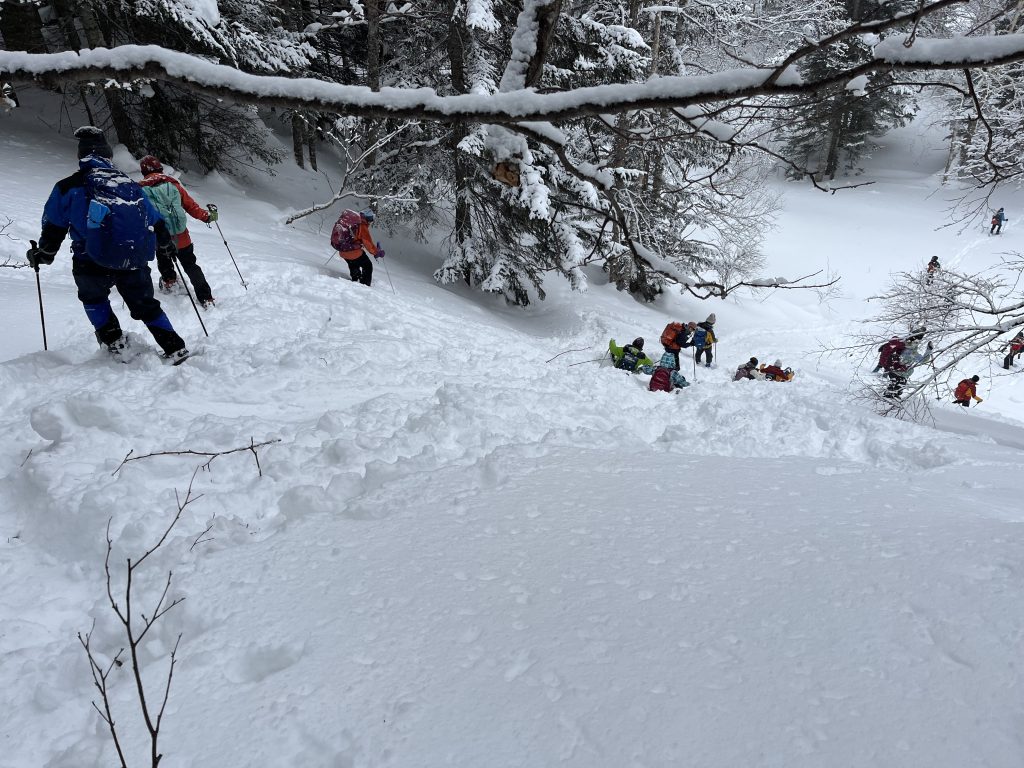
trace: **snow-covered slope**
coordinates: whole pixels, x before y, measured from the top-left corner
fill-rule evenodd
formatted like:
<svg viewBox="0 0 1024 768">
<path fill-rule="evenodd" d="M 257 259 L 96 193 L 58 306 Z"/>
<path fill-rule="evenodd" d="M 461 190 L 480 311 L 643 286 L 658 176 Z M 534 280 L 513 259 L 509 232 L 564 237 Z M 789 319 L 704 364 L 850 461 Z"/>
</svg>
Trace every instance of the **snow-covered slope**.
<svg viewBox="0 0 1024 768">
<path fill-rule="evenodd" d="M 885 182 L 846 198 L 792 189 L 772 248 L 774 272 L 796 275 L 830 264 L 844 276 L 845 297 L 825 306 L 799 292 L 711 305 L 669 296 L 652 308 L 598 284 L 570 304 L 557 286 L 549 302 L 524 312 L 430 280 L 431 248 L 385 237 L 392 288 L 382 269 L 369 290 L 344 278 L 318 221 L 287 229 L 280 210 L 329 195 L 324 179 L 287 168 L 273 181 L 185 178 L 201 201 L 214 201 L 250 289 L 243 290 L 215 231 L 193 227 L 198 253 L 218 299 L 205 340 L 187 299 L 173 296 L 164 306 L 197 355 L 177 369 L 146 355 L 124 367 L 98 353 L 75 295 L 66 252 L 43 274 L 50 352 L 40 352 L 34 274 L 0 269 L 6 335 L 0 353 L 0 662 L 0 766 L 66 768 L 115 763 L 76 634 L 97 621 L 92 644 L 109 658 L 123 645 L 104 593 L 104 530 L 110 521 L 115 575 L 158 540 L 203 457 L 161 456 L 119 465 L 129 451 L 225 451 L 274 439 L 255 456 L 245 451 L 216 458 L 193 478 L 193 501 L 139 583 L 149 611 L 172 568 L 172 593 L 188 598 L 157 623 L 143 645 L 149 685 L 159 686 L 178 633 L 182 638 L 162 736 L 163 766 L 463 766 L 1019 766 L 1024 755 L 1019 647 L 1024 628 L 1019 501 L 1024 439 L 1014 381 L 1000 378 L 978 412 L 937 405 L 934 427 L 880 419 L 847 397 L 855 359 L 818 359 L 818 344 L 849 332 L 889 270 L 921 265 L 930 256 L 983 259 L 995 246 L 974 233 L 932 232 L 945 203 L 929 198 L 929 162 L 878 160 L 890 169 Z M 667 319 L 699 319 L 717 313 L 722 368 L 698 370 L 695 385 L 676 395 L 648 393 L 643 379 L 582 362 L 600 356 L 608 337 L 656 339 Z M 73 169 L 73 141 L 37 134 L 16 114 L 0 136 L 0 213 L 15 219 L 0 256 L 23 249 L 52 181 Z M 147 748 L 127 666 L 111 674 L 119 728 L 135 756 Z M 752 354 L 799 369 L 790 385 L 730 381 L 732 369 Z M 910 132 L 902 132 L 890 157 L 911 157 Z M 121 311 L 122 322 L 147 346 L 145 332 Z"/>
</svg>

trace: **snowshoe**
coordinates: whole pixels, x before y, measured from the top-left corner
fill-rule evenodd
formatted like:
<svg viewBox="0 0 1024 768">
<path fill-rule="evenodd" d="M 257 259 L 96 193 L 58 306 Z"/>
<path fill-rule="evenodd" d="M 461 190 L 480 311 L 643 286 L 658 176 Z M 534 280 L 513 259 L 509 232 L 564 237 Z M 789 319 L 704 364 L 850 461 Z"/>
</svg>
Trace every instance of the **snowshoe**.
<svg viewBox="0 0 1024 768">
<path fill-rule="evenodd" d="M 128 363 L 133 358 L 129 341 L 126 335 L 105 346 L 107 349 L 112 359 L 121 363 Z"/>
<path fill-rule="evenodd" d="M 166 353 L 161 356 L 162 361 L 166 364 L 175 366 L 179 365 L 190 357 L 190 353 L 187 349 L 183 348 L 172 353 Z"/>
</svg>

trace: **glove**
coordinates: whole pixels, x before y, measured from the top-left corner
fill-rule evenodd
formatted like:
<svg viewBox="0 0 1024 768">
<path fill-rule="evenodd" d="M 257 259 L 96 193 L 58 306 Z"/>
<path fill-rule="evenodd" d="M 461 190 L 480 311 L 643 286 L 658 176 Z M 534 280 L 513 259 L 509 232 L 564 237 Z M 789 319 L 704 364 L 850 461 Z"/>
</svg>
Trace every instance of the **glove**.
<svg viewBox="0 0 1024 768">
<path fill-rule="evenodd" d="M 168 259 L 174 259 L 177 255 L 177 249 L 172 241 L 168 241 L 162 244 L 158 244 L 156 251 L 158 256 Z"/>
<path fill-rule="evenodd" d="M 217 222 L 219 218 L 218 208 L 214 205 L 211 204 L 207 206 L 208 216 L 207 223 L 212 223 Z"/>
<path fill-rule="evenodd" d="M 978 397 L 975 398 L 975 399 L 977 403 L 981 404 L 980 403 L 984 402 L 982 398 Z"/>
<path fill-rule="evenodd" d="M 32 247 L 26 252 L 26 257 L 30 265 L 36 270 L 42 265 L 51 265 L 54 261 L 55 253 L 49 252 L 39 248 L 35 241 L 31 241 Z"/>
<path fill-rule="evenodd" d="M 380 259 L 384 258 L 385 254 L 385 252 L 383 248 L 378 248 L 375 254 L 375 258 Z"/>
</svg>

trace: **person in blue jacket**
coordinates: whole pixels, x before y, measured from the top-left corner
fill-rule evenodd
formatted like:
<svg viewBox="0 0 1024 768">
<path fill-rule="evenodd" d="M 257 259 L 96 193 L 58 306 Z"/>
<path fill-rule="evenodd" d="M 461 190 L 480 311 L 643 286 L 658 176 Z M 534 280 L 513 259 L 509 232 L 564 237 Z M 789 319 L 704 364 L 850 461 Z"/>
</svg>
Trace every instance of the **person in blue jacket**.
<svg viewBox="0 0 1024 768">
<path fill-rule="evenodd" d="M 116 287 L 134 319 L 143 321 L 161 348 L 167 361 L 177 364 L 188 356 L 188 351 L 155 297 L 149 264 L 157 249 L 172 257 L 175 249 L 171 236 L 161 216 L 136 183 L 111 165 L 112 150 L 100 129 L 87 125 L 77 130 L 79 171 L 56 183 L 45 205 L 39 242 L 28 251 L 27 258 L 33 268 L 51 264 L 66 236 L 71 235 L 72 272 L 83 307 L 94 328 L 97 341 L 119 358 L 126 348 L 126 341 L 109 301 L 110 288 Z"/>
<path fill-rule="evenodd" d="M 997 212 L 993 216 L 991 222 L 990 234 L 1001 234 L 1001 228 L 1006 219 L 1004 211 L 1004 208 L 1000 207 Z"/>
</svg>

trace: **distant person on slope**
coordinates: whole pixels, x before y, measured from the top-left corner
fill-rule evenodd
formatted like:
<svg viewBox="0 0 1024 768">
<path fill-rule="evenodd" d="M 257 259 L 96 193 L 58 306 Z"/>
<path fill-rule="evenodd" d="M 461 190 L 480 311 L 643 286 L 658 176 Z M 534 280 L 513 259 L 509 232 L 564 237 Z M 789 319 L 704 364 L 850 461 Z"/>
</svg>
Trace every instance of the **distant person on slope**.
<svg viewBox="0 0 1024 768">
<path fill-rule="evenodd" d="M 1015 337 L 1009 342 L 1009 351 L 1003 361 L 1003 367 L 1008 370 L 1013 363 L 1014 359 L 1020 355 L 1024 349 L 1024 330 L 1017 333 Z"/>
<path fill-rule="evenodd" d="M 764 377 L 758 369 L 758 359 L 752 356 L 749 361 L 738 367 L 734 376 L 734 381 L 739 381 L 745 379 L 756 379 Z"/>
<path fill-rule="evenodd" d="M 162 218 L 136 183 L 111 164 L 112 151 L 100 129 L 88 126 L 77 129 L 79 171 L 56 183 L 45 205 L 39 243 L 27 252 L 28 261 L 35 268 L 52 263 L 65 237 L 71 234 L 72 274 L 84 309 L 95 330 L 96 339 L 120 360 L 127 347 L 119 322 L 110 305 L 109 294 L 112 287 L 116 287 L 134 319 L 144 322 L 169 362 L 176 364 L 189 357 L 184 342 L 174 329 L 154 294 L 149 264 L 156 250 L 168 258 L 174 251 L 174 243 Z"/>
<path fill-rule="evenodd" d="M 931 259 L 927 265 L 926 283 L 931 284 L 935 276 L 941 269 L 941 265 L 937 256 L 932 256 Z"/>
<path fill-rule="evenodd" d="M 371 286 L 373 264 L 367 254 L 371 254 L 378 259 L 384 258 L 386 252 L 373 242 L 368 225 L 375 220 L 375 214 L 370 209 L 359 212 L 344 210 L 332 230 L 331 245 L 341 256 L 347 262 L 352 280 L 367 286 Z"/>
<path fill-rule="evenodd" d="M 644 338 L 638 337 L 630 344 L 620 348 L 612 338 L 609 342 L 609 350 L 612 357 L 614 367 L 634 373 L 645 367 L 653 367 L 653 361 L 643 352 Z"/>
<path fill-rule="evenodd" d="M 713 357 L 713 346 L 717 340 L 713 327 L 716 321 L 715 313 L 711 313 L 704 322 L 698 324 L 690 342 L 695 350 L 695 362 L 700 365 L 702 356 L 706 357 L 705 367 L 711 368 Z"/>
<path fill-rule="evenodd" d="M 962 380 L 957 386 L 954 392 L 954 403 L 965 407 L 969 407 L 971 398 L 980 404 L 984 400 L 977 396 L 977 384 L 979 381 L 979 376 L 975 375 L 970 378 Z"/>
<path fill-rule="evenodd" d="M 1001 228 L 1006 219 L 1003 206 L 1002 208 L 1001 206 L 992 218 L 991 225 L 990 234 L 1001 234 Z"/>
<path fill-rule="evenodd" d="M 172 235 L 176 238 L 177 259 L 194 288 L 196 299 L 204 309 L 215 304 L 212 292 L 203 272 L 197 263 L 187 224 L 186 213 L 205 224 L 217 221 L 218 215 L 216 209 L 204 209 L 193 199 L 178 180 L 163 173 L 163 166 L 155 156 L 147 155 L 139 162 L 144 178 L 140 183 L 147 197 L 159 211 Z M 160 275 L 159 288 L 162 293 L 172 293 L 179 279 L 172 258 L 158 254 L 157 265 Z"/>
<path fill-rule="evenodd" d="M 678 371 L 677 357 L 673 352 L 666 350 L 663 354 L 657 366 L 653 371 L 649 386 L 649 391 L 663 391 L 670 392 L 678 388 L 689 387 L 689 382 Z"/>
</svg>

